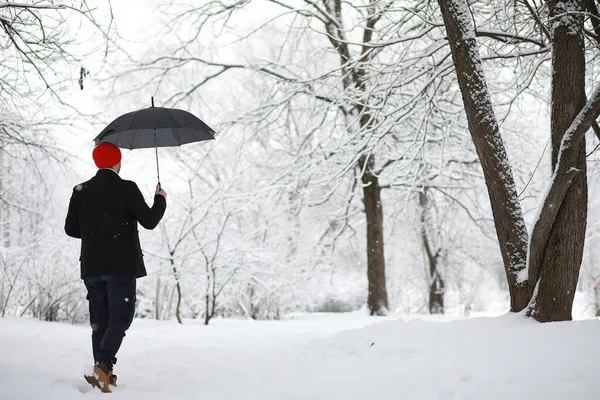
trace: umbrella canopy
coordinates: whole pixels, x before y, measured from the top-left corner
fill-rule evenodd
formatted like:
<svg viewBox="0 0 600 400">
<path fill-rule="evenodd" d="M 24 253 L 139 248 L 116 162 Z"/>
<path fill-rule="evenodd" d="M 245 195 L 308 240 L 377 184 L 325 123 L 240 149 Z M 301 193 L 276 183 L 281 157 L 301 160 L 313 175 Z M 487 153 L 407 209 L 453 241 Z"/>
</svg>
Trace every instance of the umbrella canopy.
<svg viewBox="0 0 600 400">
<path fill-rule="evenodd" d="M 102 142 L 110 142 L 121 148 L 132 149 L 155 148 L 158 183 L 160 187 L 160 174 L 158 158 L 158 147 L 180 146 L 184 144 L 215 139 L 215 131 L 198 118 L 188 112 L 177 109 L 154 107 L 154 100 L 152 97 L 152 107 L 124 114 L 113 121 L 94 139 L 96 145 Z"/>
<path fill-rule="evenodd" d="M 121 148 L 132 149 L 179 146 L 189 143 L 215 139 L 215 131 L 198 118 L 190 113 L 183 110 L 159 107 L 151 107 L 122 115 L 109 124 L 94 140 L 96 145 L 102 142 L 110 142 Z"/>
</svg>

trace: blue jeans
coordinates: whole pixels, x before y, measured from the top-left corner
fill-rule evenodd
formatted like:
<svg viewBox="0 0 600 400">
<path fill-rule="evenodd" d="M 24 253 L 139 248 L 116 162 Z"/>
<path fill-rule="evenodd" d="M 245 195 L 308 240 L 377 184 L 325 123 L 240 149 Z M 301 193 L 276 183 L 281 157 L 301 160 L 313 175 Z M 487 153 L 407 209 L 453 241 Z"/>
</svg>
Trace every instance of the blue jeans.
<svg viewBox="0 0 600 400">
<path fill-rule="evenodd" d="M 136 290 L 136 277 L 128 275 L 96 275 L 83 279 L 88 292 L 87 298 L 89 302 L 90 322 L 92 329 L 92 347 L 94 360 L 103 364 L 112 370 L 113 366 L 117 361 L 115 356 L 119 349 L 125 336 L 125 332 L 131 325 L 135 312 Z"/>
</svg>

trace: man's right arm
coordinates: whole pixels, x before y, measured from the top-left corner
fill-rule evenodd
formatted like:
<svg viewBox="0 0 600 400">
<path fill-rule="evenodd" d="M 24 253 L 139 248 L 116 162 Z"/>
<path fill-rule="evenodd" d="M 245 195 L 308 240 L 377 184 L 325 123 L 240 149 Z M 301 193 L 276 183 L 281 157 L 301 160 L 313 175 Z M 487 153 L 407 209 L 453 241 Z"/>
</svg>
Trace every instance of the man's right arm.
<svg viewBox="0 0 600 400">
<path fill-rule="evenodd" d="M 137 186 L 134 182 L 130 182 L 131 187 L 128 199 L 128 207 L 136 220 L 145 228 L 151 230 L 155 228 L 162 218 L 166 209 L 166 199 L 164 195 L 160 194 L 156 194 L 154 198 L 154 203 L 152 207 L 147 206 L 142 194 Z"/>
</svg>

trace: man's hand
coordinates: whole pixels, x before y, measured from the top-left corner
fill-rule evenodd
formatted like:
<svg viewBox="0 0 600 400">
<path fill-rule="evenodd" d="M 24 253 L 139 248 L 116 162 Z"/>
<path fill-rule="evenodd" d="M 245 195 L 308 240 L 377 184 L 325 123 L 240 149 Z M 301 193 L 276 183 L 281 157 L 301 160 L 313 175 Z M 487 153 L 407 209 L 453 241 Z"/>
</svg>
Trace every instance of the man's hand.
<svg viewBox="0 0 600 400">
<path fill-rule="evenodd" d="M 160 195 L 164 197 L 166 201 L 167 195 L 167 194 L 161 187 L 159 183 L 156 187 L 155 195 Z"/>
</svg>

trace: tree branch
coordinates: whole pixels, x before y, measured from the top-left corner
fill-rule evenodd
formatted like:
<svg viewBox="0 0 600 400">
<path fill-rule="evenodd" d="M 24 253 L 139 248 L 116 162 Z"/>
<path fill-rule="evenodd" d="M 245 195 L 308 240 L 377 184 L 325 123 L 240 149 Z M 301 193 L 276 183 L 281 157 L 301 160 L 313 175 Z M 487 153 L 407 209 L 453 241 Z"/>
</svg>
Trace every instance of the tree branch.
<svg viewBox="0 0 600 400">
<path fill-rule="evenodd" d="M 585 135 L 600 114 L 600 85 L 587 103 L 579 113 L 565 133 L 563 137 L 556 167 L 551 180 L 551 186 L 544 200 L 536 221 L 533 227 L 529 244 L 528 259 L 527 263 L 529 286 L 534 287 L 538 281 L 545 248 L 557 215 L 560 209 L 566 193 L 570 186 L 575 175 L 579 172 L 576 166 L 581 144 Z"/>
<path fill-rule="evenodd" d="M 534 44 L 538 46 L 543 49 L 547 49 L 548 48 L 547 44 L 540 40 L 508 33 L 488 31 L 476 30 L 475 33 L 477 37 L 487 37 L 501 41 L 508 44 L 517 44 L 525 42 Z"/>
<path fill-rule="evenodd" d="M 595 0 L 585 0 L 585 8 L 587 12 L 590 16 L 590 21 L 592 25 L 594 31 L 594 35 L 589 35 L 600 45 L 600 10 L 596 4 Z"/>
</svg>

